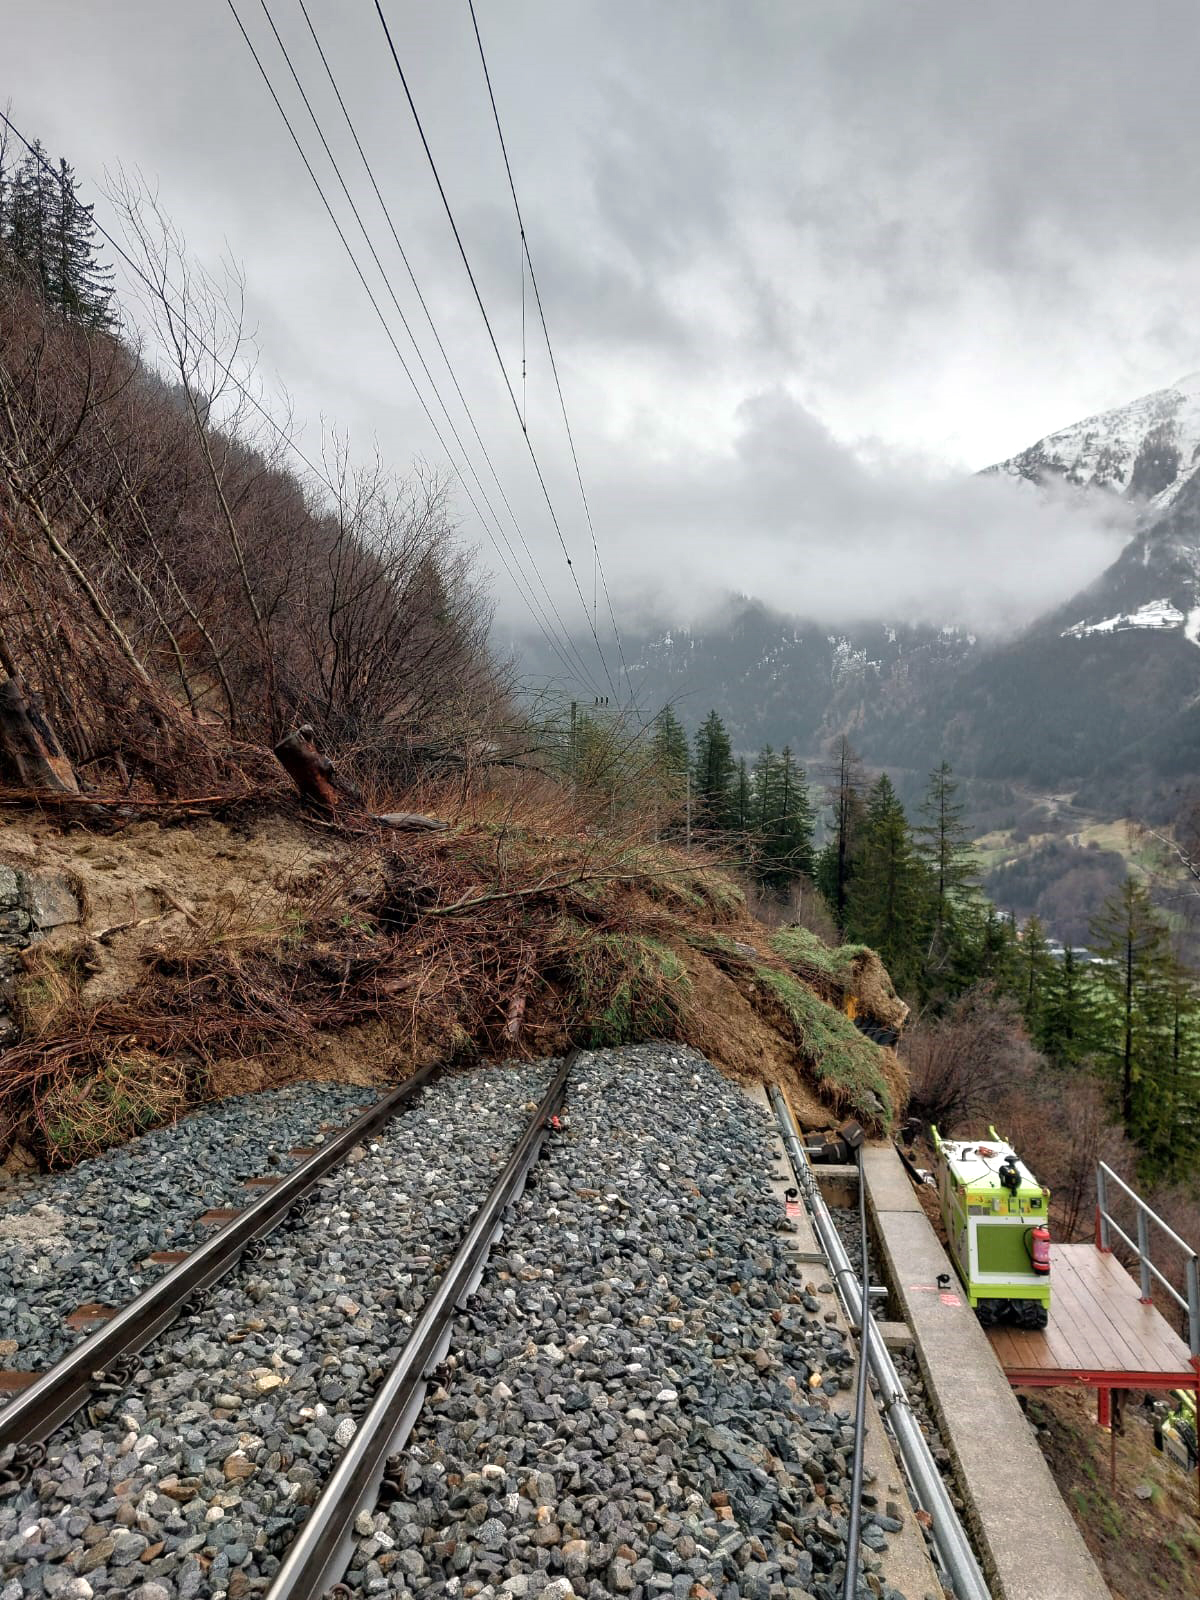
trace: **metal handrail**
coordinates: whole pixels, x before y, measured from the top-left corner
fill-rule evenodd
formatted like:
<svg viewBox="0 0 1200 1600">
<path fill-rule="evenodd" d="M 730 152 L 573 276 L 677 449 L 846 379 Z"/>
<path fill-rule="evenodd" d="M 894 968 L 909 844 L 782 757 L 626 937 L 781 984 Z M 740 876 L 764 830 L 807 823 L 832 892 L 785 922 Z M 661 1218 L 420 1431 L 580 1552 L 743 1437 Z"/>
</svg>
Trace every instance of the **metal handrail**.
<svg viewBox="0 0 1200 1600">
<path fill-rule="evenodd" d="M 878 1388 L 881 1410 L 894 1435 L 917 1501 L 931 1516 L 933 1542 L 960 1600 L 990 1600 L 990 1593 L 963 1526 L 911 1406 L 902 1381 L 881 1338 L 870 1339 L 865 1354 Z M 791 1113 L 777 1084 L 768 1084 L 768 1094 L 798 1187 L 804 1195 L 819 1242 L 829 1262 L 831 1275 L 852 1323 L 861 1329 L 871 1310 L 862 1301 L 860 1284 L 801 1145 Z"/>
<path fill-rule="evenodd" d="M 1151 1274 L 1187 1315 L 1189 1351 L 1193 1360 L 1200 1361 L 1200 1254 L 1184 1240 L 1106 1163 L 1100 1161 L 1097 1166 L 1096 1244 L 1101 1251 L 1111 1252 L 1113 1231 L 1138 1257 L 1141 1298 L 1144 1303 L 1151 1302 Z M 1181 1295 L 1151 1259 L 1149 1225 L 1151 1221 L 1185 1256 L 1186 1295 Z M 1130 1198 L 1136 1207 L 1137 1239 L 1132 1239 L 1116 1221 L 1109 1209 L 1108 1183 L 1110 1179 Z"/>
</svg>

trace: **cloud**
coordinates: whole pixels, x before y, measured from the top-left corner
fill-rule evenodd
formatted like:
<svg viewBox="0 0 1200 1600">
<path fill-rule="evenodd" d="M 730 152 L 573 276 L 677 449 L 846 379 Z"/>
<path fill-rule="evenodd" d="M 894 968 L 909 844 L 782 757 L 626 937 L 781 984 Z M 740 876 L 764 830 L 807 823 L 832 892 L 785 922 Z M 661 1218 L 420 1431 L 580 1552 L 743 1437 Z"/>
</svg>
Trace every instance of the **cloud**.
<svg viewBox="0 0 1200 1600">
<path fill-rule="evenodd" d="M 668 618 L 691 617 L 723 600 L 735 586 L 782 610 L 818 620 L 957 623 L 985 633 L 1011 632 L 1086 585 L 1117 553 L 1131 533 L 1131 511 L 1123 502 L 1065 492 L 1050 494 L 1002 475 L 946 474 L 920 459 L 879 448 L 857 451 L 837 441 L 819 420 L 782 389 L 754 395 L 738 407 L 732 447 L 724 457 L 699 459 L 680 451 L 633 479 L 605 480 L 601 501 L 607 525 L 622 530 L 616 562 L 622 606 Z"/>
<path fill-rule="evenodd" d="M 997 7 L 942 0 L 817 0 L 800 8 L 768 0 L 491 1 L 479 18 L 607 573 L 626 605 L 650 591 L 680 609 L 732 589 L 839 618 L 888 614 L 1011 628 L 1089 581 L 1114 553 L 1122 530 L 1098 510 L 970 475 L 1056 429 L 1200 368 L 1200 168 L 1187 156 L 1200 140 L 1200 102 L 1192 88 L 1200 19 L 1193 0 L 1153 0 L 1135 15 L 1115 0 L 1009 0 Z M 143 168 L 202 259 L 228 248 L 246 267 L 250 320 L 261 328 L 263 359 L 294 395 L 301 440 L 310 447 L 322 412 L 402 468 L 415 457 L 443 458 L 225 11 L 118 0 L 99 8 L 49 0 L 15 10 L 5 37 L 16 118 L 95 179 L 105 164 Z M 393 30 L 490 313 L 509 379 L 518 390 L 579 574 L 588 569 L 589 538 L 527 287 L 523 304 L 515 221 L 466 7 L 386 0 Z M 570 618 L 580 609 L 445 217 L 371 8 L 308 0 L 440 332 L 530 546 Z M 272 8 L 466 441 L 472 440 L 295 7 Z M 313 136 L 257 6 L 240 8 L 310 149 Z M 463 528 L 499 566 L 463 493 Z M 358 235 L 330 180 L 329 193 L 357 247 Z"/>
</svg>

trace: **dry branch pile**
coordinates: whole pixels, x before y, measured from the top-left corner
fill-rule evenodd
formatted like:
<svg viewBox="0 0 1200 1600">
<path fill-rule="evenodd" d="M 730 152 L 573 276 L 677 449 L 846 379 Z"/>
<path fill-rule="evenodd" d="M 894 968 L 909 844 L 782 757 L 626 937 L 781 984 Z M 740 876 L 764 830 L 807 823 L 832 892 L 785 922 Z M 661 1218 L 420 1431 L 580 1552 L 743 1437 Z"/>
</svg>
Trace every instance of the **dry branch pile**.
<svg viewBox="0 0 1200 1600">
<path fill-rule="evenodd" d="M 347 851 L 337 870 L 324 869 L 298 885 L 269 928 L 192 931 L 189 941 L 151 951 L 133 988 L 95 1003 L 88 993 L 89 945 L 29 951 L 18 983 L 26 1037 L 0 1058 L 0 1152 L 16 1138 L 52 1162 L 118 1141 L 146 1123 L 204 1099 L 232 1060 L 274 1064 L 280 1078 L 302 1072 L 311 1046 L 330 1035 L 362 1036 L 391 1075 L 433 1058 L 550 1054 L 571 1042 L 597 1046 L 656 1036 L 694 1042 L 747 1077 L 770 1072 L 811 1079 L 801 1035 L 778 1012 L 762 984 L 744 982 L 715 999 L 711 984 L 727 951 L 763 929 L 748 918 L 739 894 L 720 874 L 663 848 L 547 831 L 545 817 L 515 823 L 510 799 L 499 818 L 475 818 L 444 834 L 395 835 L 382 828 L 343 836 Z M 813 1005 L 833 1026 L 846 1020 L 806 990 Z M 156 1111 L 149 1088 L 158 1074 L 165 1091 Z M 746 1038 L 759 1041 L 756 1062 L 740 1054 Z M 868 1099 L 855 1107 L 878 1123 Z M 846 1099 L 833 1083 L 832 1105 Z"/>
</svg>

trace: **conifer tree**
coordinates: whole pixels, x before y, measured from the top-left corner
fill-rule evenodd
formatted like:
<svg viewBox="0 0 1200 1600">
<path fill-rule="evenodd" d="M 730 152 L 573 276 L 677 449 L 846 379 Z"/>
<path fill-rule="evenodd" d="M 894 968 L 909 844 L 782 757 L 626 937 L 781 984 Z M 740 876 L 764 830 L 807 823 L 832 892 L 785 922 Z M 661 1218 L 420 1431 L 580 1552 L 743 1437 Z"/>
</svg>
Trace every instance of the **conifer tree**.
<svg viewBox="0 0 1200 1600">
<path fill-rule="evenodd" d="M 828 780 L 827 796 L 832 812 L 832 824 L 830 836 L 816 864 L 817 883 L 829 904 L 841 929 L 845 924 L 849 886 L 853 874 L 856 844 L 865 812 L 861 793 L 867 783 L 860 759 L 844 735 L 835 742 L 832 763 L 823 770 Z"/>
<path fill-rule="evenodd" d="M 73 321 L 92 328 L 111 327 L 111 270 L 99 264 L 95 242 L 94 206 L 81 202 L 73 169 L 62 159 L 55 170 L 39 141 L 7 178 L 0 193 L 0 240 L 7 249 L 11 264 L 39 289 L 46 301 Z"/>
<path fill-rule="evenodd" d="M 1096 1042 L 1093 1006 L 1089 1000 L 1087 979 L 1075 956 L 1074 950 L 1068 944 L 1060 962 L 1055 963 L 1044 989 L 1041 1008 L 1034 1036 L 1039 1047 L 1055 1065 L 1067 1068 L 1076 1066 L 1090 1054 Z"/>
<path fill-rule="evenodd" d="M 1091 922 L 1091 946 L 1099 961 L 1097 977 L 1110 1006 L 1117 1093 L 1122 1123 L 1135 1139 L 1152 1119 L 1146 1115 L 1169 1032 L 1170 990 L 1177 970 L 1164 927 L 1145 890 L 1129 876 Z"/>
<path fill-rule="evenodd" d="M 1043 927 L 1037 915 L 1030 915 L 1020 936 L 1018 965 L 1020 990 L 1018 997 L 1027 1028 L 1034 1039 L 1040 1037 L 1043 1017 L 1054 968 L 1054 964 L 1049 952 Z"/>
<path fill-rule="evenodd" d="M 756 760 L 751 780 L 752 800 L 751 813 L 757 840 L 757 875 L 762 883 L 782 889 L 800 874 L 812 875 L 814 869 L 813 846 L 813 811 L 803 768 L 797 764 L 789 746 L 777 754 L 768 744 Z"/>
<path fill-rule="evenodd" d="M 745 756 L 738 759 L 732 790 L 731 814 L 731 826 L 744 836 L 751 832 L 753 825 L 753 787 L 751 777 Z"/>
<path fill-rule="evenodd" d="M 904 990 L 917 978 L 920 952 L 918 917 L 922 879 L 904 810 L 887 775 L 883 773 L 870 791 L 854 872 L 848 891 L 847 930 L 853 937 L 878 951 L 895 983 Z"/>
<path fill-rule="evenodd" d="M 919 810 L 924 820 L 914 829 L 919 851 L 930 874 L 932 924 L 935 937 L 946 927 L 952 913 L 954 897 L 974 881 L 976 870 L 967 828 L 962 820 L 966 804 L 957 798 L 959 786 L 948 763 L 944 761 L 930 775 L 928 790 Z"/>
<path fill-rule="evenodd" d="M 731 822 L 731 787 L 735 769 L 730 741 L 723 723 L 717 712 L 712 710 L 694 737 L 693 792 L 698 817 L 703 824 L 711 828 L 726 828 Z"/>
<path fill-rule="evenodd" d="M 667 785 L 673 798 L 685 785 L 689 764 L 689 749 L 686 731 L 670 705 L 665 705 L 655 719 L 653 743 L 654 758 L 661 781 Z"/>
<path fill-rule="evenodd" d="M 1194 981 L 1176 959 L 1163 989 L 1165 1030 L 1166 1036 L 1157 1067 L 1153 1091 L 1143 1097 L 1138 1137 L 1154 1177 L 1192 1177 L 1200 1147 L 1200 1002 Z"/>
</svg>

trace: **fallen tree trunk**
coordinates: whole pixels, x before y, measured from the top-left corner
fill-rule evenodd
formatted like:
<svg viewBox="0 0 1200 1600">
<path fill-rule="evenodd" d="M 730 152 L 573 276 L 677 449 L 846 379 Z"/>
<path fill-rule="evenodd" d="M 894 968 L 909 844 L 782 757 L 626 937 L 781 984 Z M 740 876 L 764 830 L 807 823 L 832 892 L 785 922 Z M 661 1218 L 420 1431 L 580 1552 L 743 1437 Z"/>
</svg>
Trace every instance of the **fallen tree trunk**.
<svg viewBox="0 0 1200 1600">
<path fill-rule="evenodd" d="M 449 824 L 443 820 L 416 813 L 387 813 L 383 814 L 372 814 L 372 820 L 387 828 L 397 831 L 442 831 L 447 829 Z"/>
<path fill-rule="evenodd" d="M 294 781 L 304 803 L 327 816 L 334 816 L 340 801 L 348 801 L 353 814 L 395 831 L 443 831 L 449 826 L 445 821 L 422 814 L 402 812 L 379 814 L 365 813 L 362 809 L 362 797 L 353 783 L 336 772 L 332 760 L 317 749 L 312 724 L 303 724 L 274 746 L 274 754 Z"/>
<path fill-rule="evenodd" d="M 275 745 L 273 753 L 295 783 L 304 803 L 326 814 L 332 814 L 337 808 L 338 798 L 333 779 L 334 770 L 332 761 L 318 751 L 313 736 L 314 730 L 310 724 L 304 724 Z"/>
<path fill-rule="evenodd" d="M 26 690 L 18 678 L 10 676 L 0 686 L 0 751 L 11 767 L 18 783 L 24 788 L 78 795 L 79 786 L 71 764 L 45 714 L 39 696 Z"/>
</svg>

